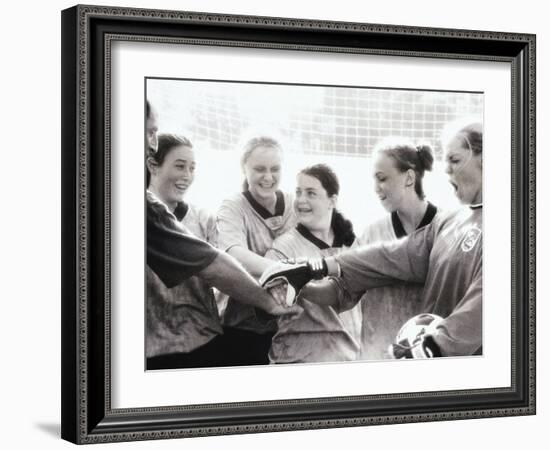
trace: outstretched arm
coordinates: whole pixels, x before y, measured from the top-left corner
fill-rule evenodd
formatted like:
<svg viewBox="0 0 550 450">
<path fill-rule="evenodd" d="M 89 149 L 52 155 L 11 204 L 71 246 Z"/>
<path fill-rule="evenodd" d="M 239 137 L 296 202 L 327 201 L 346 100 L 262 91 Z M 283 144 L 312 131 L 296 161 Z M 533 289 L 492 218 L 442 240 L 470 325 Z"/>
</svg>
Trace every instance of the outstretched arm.
<svg viewBox="0 0 550 450">
<path fill-rule="evenodd" d="M 333 257 L 340 267 L 342 278 L 344 282 L 343 286 L 352 297 L 359 297 L 368 289 L 390 285 L 398 281 L 418 283 L 424 283 L 428 272 L 430 255 L 433 245 L 434 233 L 433 226 L 429 225 L 404 238 L 395 241 L 357 247 Z M 327 258 L 329 263 L 331 258 Z"/>
<path fill-rule="evenodd" d="M 267 269 L 273 263 L 265 258 L 251 251 L 244 247 L 240 246 L 233 246 L 226 252 L 231 256 L 241 263 L 244 268 L 253 276 L 258 279 L 266 268 Z"/>
<path fill-rule="evenodd" d="M 292 313 L 299 307 L 287 307 L 283 302 L 279 302 L 258 284 L 251 275 L 247 273 L 235 259 L 228 255 L 219 251 L 217 256 L 210 265 L 197 274 L 208 283 L 241 302 L 261 309 L 273 315 L 279 315 Z"/>
<path fill-rule="evenodd" d="M 273 266 L 264 271 L 260 281 L 263 286 L 273 279 L 283 278 L 299 293 L 302 288 L 307 289 L 307 298 L 319 304 L 334 306 L 343 311 L 354 306 L 366 290 L 393 284 L 395 281 L 424 282 L 428 271 L 430 254 L 433 243 L 433 229 L 427 226 L 407 237 L 395 242 L 357 247 L 344 252 L 337 256 L 313 260 L 301 264 Z M 315 279 L 321 279 L 328 276 L 333 278 L 319 283 L 306 284 Z"/>
<path fill-rule="evenodd" d="M 163 203 L 148 193 L 147 200 L 147 264 L 159 277 L 167 287 L 173 287 L 193 275 L 201 277 L 208 283 L 248 304 L 258 307 L 274 315 L 292 313 L 293 309 L 287 308 L 283 300 L 276 301 L 269 293 L 262 289 L 254 279 L 246 272 L 238 262 L 228 255 L 216 249 L 207 243 L 186 233 Z"/>
<path fill-rule="evenodd" d="M 253 277 L 258 278 L 262 273 L 271 263 L 267 259 L 248 249 L 248 236 L 250 232 L 245 221 L 245 213 L 237 200 L 233 199 L 226 199 L 222 204 L 217 214 L 217 238 L 218 248 L 235 258 Z"/>
</svg>

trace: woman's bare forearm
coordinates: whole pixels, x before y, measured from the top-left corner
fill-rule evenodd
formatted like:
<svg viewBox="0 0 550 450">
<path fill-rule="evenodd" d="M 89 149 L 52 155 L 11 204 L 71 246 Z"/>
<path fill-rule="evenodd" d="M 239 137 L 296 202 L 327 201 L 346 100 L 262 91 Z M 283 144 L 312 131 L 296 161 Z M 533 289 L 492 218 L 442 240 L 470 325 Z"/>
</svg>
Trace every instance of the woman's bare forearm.
<svg viewBox="0 0 550 450">
<path fill-rule="evenodd" d="M 258 279 L 261 275 L 273 262 L 243 247 L 239 246 L 234 246 L 227 251 L 227 253 L 240 262 L 245 269 L 255 278 Z"/>
<path fill-rule="evenodd" d="M 220 252 L 213 262 L 199 273 L 198 276 L 208 283 L 242 303 L 262 309 L 275 315 L 280 307 L 271 295 L 259 285 L 255 279 L 232 257 L 222 252 Z"/>
</svg>

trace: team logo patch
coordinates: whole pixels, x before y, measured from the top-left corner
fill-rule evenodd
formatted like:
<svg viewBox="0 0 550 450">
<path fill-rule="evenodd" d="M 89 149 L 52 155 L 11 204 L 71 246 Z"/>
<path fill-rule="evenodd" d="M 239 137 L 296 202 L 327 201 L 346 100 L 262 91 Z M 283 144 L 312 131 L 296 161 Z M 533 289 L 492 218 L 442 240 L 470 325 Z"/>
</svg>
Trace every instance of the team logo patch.
<svg viewBox="0 0 550 450">
<path fill-rule="evenodd" d="M 461 248 L 463 252 L 468 252 L 472 250 L 481 236 L 481 231 L 478 227 L 474 226 L 466 231 L 463 239 L 461 244 Z"/>
</svg>

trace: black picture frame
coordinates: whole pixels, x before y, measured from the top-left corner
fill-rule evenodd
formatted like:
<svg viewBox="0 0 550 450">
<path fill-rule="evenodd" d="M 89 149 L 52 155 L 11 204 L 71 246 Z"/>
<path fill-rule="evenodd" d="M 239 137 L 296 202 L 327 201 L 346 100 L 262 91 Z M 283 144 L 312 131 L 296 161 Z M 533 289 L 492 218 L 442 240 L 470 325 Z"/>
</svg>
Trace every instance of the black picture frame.
<svg viewBox="0 0 550 450">
<path fill-rule="evenodd" d="M 535 35 L 510 33 L 243 16 L 78 5 L 62 12 L 62 438 L 78 444 L 198 436 L 463 419 L 535 414 Z M 175 406 L 117 410 L 111 407 L 110 374 L 110 282 L 110 116 L 110 44 L 117 39 L 172 43 L 188 40 L 204 45 L 218 45 L 323 51 L 509 62 L 512 74 L 512 174 L 512 315 L 512 370 L 510 387 L 461 391 L 287 400 L 228 404 Z"/>
</svg>

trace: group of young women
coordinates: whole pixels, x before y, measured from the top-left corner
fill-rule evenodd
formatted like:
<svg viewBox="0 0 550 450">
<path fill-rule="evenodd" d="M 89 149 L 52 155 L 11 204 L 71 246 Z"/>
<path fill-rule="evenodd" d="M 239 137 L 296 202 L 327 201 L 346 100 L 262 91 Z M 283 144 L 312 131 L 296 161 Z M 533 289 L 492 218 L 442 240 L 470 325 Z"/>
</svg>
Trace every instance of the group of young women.
<svg viewBox="0 0 550 450">
<path fill-rule="evenodd" d="M 374 180 L 376 192 L 388 215 L 357 235 L 351 223 L 338 209 L 339 179 L 329 165 L 318 164 L 302 169 L 297 175 L 295 193 L 283 193 L 279 188 L 283 166 L 283 150 L 276 140 L 268 136 L 259 136 L 247 142 L 242 154 L 241 165 L 245 179 L 242 191 L 224 200 L 215 216 L 185 202 L 185 195 L 194 180 L 196 163 L 192 143 L 183 136 L 160 134 L 158 138 L 158 150 L 148 156 L 148 194 L 163 202 L 185 229 L 236 259 L 256 279 L 277 260 L 285 261 L 316 257 L 338 257 L 356 249 L 376 247 L 377 243 L 397 240 L 429 225 L 439 216 L 438 208 L 426 200 L 422 182 L 425 172 L 432 169 L 433 155 L 430 147 L 413 145 L 403 141 L 383 141 L 375 150 Z M 452 313 L 452 308 L 440 308 L 430 303 L 423 291 L 423 280 L 413 279 L 371 286 L 353 291 L 353 301 L 335 301 L 326 301 L 327 290 L 318 298 L 316 289 L 303 290 L 292 313 L 275 317 L 234 297 L 224 299 L 202 280 L 194 276 L 171 288 L 166 287 L 152 269 L 147 267 L 147 318 L 146 349 L 148 368 L 158 368 L 225 365 L 343 361 L 388 358 L 386 350 L 405 321 L 418 313 L 436 311 L 445 317 Z M 459 198 L 466 204 L 481 203 L 481 172 L 475 173 L 470 167 L 481 151 L 481 143 L 475 149 L 465 127 L 455 134 L 464 138 L 449 142 L 447 159 L 448 171 Z M 223 340 L 208 357 L 190 365 L 186 361 L 185 354 L 197 354 L 214 339 Z M 479 198 L 474 198 L 468 193 L 479 180 Z M 187 305 L 185 316 L 177 312 L 181 305 Z M 154 364 L 160 358 L 164 365 Z"/>
</svg>

